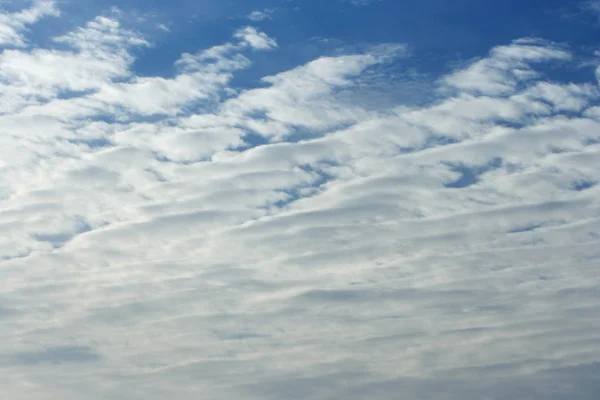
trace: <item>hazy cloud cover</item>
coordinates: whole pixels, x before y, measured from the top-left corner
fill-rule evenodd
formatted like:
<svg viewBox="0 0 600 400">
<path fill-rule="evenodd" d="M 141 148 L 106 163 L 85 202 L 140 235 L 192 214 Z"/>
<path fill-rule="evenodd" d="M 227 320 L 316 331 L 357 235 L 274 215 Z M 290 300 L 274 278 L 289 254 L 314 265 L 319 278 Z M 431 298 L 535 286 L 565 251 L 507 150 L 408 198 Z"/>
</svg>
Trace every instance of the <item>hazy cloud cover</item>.
<svg viewBox="0 0 600 400">
<path fill-rule="evenodd" d="M 397 9 L 387 2 L 332 2 L 331 9 L 296 9 L 295 2 L 252 1 L 252 11 L 240 6 L 239 18 L 210 15 L 183 20 L 157 10 L 144 15 L 124 4 L 105 4 L 105 10 L 85 19 L 61 2 L 12 3 L 0 15 L 0 386 L 6 399 L 368 399 L 596 399 L 600 389 L 600 65 L 596 45 L 517 31 L 510 40 L 486 43 L 486 50 L 475 54 L 470 46 L 461 57 L 425 49 L 403 37 L 358 39 L 348 35 L 315 42 L 327 32 L 294 30 L 285 18 L 301 21 L 305 12 L 339 13 L 352 19 L 358 11 L 367 22 Z M 185 41 L 190 25 L 220 24 L 227 37 L 204 47 Z M 156 64 L 170 60 L 168 70 L 159 74 L 142 73 L 140 62 L 155 53 Z M 578 28 L 597 34 L 596 25 L 586 20 Z M 180 44 L 175 55 L 167 42 L 171 36 Z M 55 31 L 42 41 L 36 31 Z"/>
</svg>

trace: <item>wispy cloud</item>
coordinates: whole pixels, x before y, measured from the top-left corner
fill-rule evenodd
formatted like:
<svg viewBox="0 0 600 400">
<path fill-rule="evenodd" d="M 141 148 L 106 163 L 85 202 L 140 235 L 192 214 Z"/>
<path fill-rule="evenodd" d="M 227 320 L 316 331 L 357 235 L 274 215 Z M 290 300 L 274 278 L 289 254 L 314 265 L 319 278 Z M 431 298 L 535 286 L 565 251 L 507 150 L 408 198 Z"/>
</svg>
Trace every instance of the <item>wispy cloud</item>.
<svg viewBox="0 0 600 400">
<path fill-rule="evenodd" d="M 23 47 L 27 44 L 23 35 L 28 25 L 34 24 L 44 17 L 51 16 L 57 16 L 60 14 L 53 0 L 37 0 L 30 8 L 14 13 L 8 13 L 6 12 L 0 13 L 0 47 L 12 46 L 15 47 Z"/>
<path fill-rule="evenodd" d="M 344 2 L 349 3 L 355 6 L 366 6 L 379 2 L 384 1 L 382 0 L 343 0 Z"/>
<path fill-rule="evenodd" d="M 590 0 L 583 3 L 585 8 L 591 11 L 598 13 L 600 13 L 600 1 L 596 0 Z"/>
<path fill-rule="evenodd" d="M 276 10 L 274 9 L 265 9 L 261 11 L 257 10 L 252 12 L 246 17 L 250 20 L 256 22 L 272 19 L 274 14 Z"/>
<path fill-rule="evenodd" d="M 518 85 L 538 77 L 536 72 L 530 64 L 570 60 L 571 56 L 568 51 L 554 44 L 535 39 L 522 39 L 515 41 L 512 45 L 498 47 L 492 50 L 491 54 L 486 58 L 474 63 L 467 68 L 459 71 L 445 78 L 445 83 L 450 86 L 461 90 L 490 95 L 501 95 L 514 92 Z"/>
<path fill-rule="evenodd" d="M 272 38 L 268 37 L 265 33 L 257 31 L 254 27 L 246 27 L 241 29 L 236 32 L 235 37 L 242 40 L 252 48 L 256 50 L 269 50 L 273 49 L 277 47 L 277 42 Z"/>
</svg>

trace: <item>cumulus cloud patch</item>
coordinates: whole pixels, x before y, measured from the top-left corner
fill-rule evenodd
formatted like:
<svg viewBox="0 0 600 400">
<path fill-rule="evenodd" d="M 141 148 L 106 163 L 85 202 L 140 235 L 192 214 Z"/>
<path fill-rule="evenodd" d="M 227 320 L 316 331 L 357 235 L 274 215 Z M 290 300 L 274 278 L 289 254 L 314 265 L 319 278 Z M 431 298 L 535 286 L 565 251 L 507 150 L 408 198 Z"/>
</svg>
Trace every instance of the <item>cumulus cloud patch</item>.
<svg viewBox="0 0 600 400">
<path fill-rule="evenodd" d="M 276 10 L 274 9 L 266 9 L 262 10 L 256 10 L 251 12 L 247 17 L 250 20 L 256 22 L 272 19 L 274 14 Z"/>
<path fill-rule="evenodd" d="M 262 79 L 259 87 L 242 89 L 232 86 L 234 74 L 250 66 L 256 51 L 276 51 L 277 41 L 254 27 L 236 29 L 228 42 L 178 57 L 172 77 L 138 76 L 132 68 L 136 48 L 149 46 L 142 35 L 124 27 L 116 18 L 100 17 L 54 40 L 57 48 L 7 48 L 0 56 L 0 72 L 3 97 L 0 101 L 0 315 L 5 344 L 0 351 L 0 385 L 14 398 L 164 398 L 324 398 L 389 398 L 401 391 L 420 397 L 478 398 L 491 391 L 501 396 L 533 397 L 568 393 L 579 400 L 593 399 L 600 354 L 597 315 L 600 310 L 597 267 L 600 260 L 600 134 L 599 89 L 591 70 L 588 83 L 558 82 L 543 78 L 544 66 L 573 62 L 574 50 L 545 40 L 528 38 L 491 49 L 488 54 L 437 80 L 437 100 L 423 106 L 401 105 L 373 109 L 361 95 L 362 77 L 373 69 L 409 56 L 402 44 L 373 47 L 361 53 L 322 57 Z"/>
<path fill-rule="evenodd" d="M 277 42 L 272 38 L 268 37 L 265 33 L 257 31 L 254 27 L 247 27 L 240 29 L 236 32 L 235 37 L 242 40 L 248 45 L 252 48 L 256 50 L 269 50 L 273 49 L 277 47 Z"/>
</svg>

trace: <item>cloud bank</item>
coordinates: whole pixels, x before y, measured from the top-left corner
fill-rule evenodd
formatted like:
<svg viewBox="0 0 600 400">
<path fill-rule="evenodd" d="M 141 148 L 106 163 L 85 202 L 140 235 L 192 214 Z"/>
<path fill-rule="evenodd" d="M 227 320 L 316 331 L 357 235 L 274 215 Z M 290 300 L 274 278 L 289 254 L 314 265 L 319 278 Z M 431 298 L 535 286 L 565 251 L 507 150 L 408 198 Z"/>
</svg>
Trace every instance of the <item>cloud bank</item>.
<svg viewBox="0 0 600 400">
<path fill-rule="evenodd" d="M 438 80 L 439 99 L 425 106 L 395 106 L 374 110 L 358 95 L 360 76 L 408 56 L 402 44 L 375 47 L 362 53 L 323 57 L 261 80 L 260 87 L 240 90 L 231 84 L 234 74 L 249 67 L 255 52 L 277 50 L 277 40 L 252 27 L 240 27 L 227 43 L 179 57 L 172 78 L 137 76 L 132 68 L 137 49 L 150 46 L 142 35 L 126 28 L 115 18 L 99 17 L 67 34 L 55 37 L 49 48 L 27 47 L 24 26 L 59 13 L 51 2 L 37 2 L 32 8 L 0 18 L 0 85 L 0 202 L 0 320 L 3 344 L 0 354 L 0 385 L 10 399 L 197 399 L 341 399 L 437 398 L 444 399 L 506 398 L 591 399 L 598 393 L 600 285 L 597 271 L 600 260 L 600 90 L 591 72 L 587 84 L 548 80 L 544 69 L 571 65 L 572 49 L 540 39 L 527 38 L 494 48 L 480 59 Z"/>
</svg>

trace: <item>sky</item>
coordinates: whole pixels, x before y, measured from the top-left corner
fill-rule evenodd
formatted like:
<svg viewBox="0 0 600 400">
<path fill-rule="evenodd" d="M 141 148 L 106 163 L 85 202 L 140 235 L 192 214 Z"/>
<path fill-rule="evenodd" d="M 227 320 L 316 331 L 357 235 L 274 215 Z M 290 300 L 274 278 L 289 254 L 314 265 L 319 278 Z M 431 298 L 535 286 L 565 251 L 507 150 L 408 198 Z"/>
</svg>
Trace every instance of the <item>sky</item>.
<svg viewBox="0 0 600 400">
<path fill-rule="evenodd" d="M 600 392 L 600 1 L 400 0 L 277 0 L 69 1 L 1 1 L 0 7 L 0 389 L 9 400 L 189 400 L 400 399 L 473 400 L 595 400 Z"/>
</svg>

